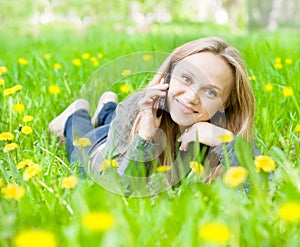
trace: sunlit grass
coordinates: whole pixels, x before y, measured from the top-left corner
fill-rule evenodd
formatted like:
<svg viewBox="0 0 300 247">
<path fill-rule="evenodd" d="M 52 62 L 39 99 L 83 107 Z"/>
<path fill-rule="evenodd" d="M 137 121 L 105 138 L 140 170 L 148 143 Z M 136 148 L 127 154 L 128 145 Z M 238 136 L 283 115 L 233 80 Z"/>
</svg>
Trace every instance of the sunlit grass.
<svg viewBox="0 0 300 247">
<path fill-rule="evenodd" d="M 171 36 L 172 43 L 159 31 L 151 36 L 114 34 L 114 38 L 108 33 L 89 32 L 85 38 L 65 35 L 56 39 L 48 33 L 41 39 L 21 36 L 15 41 L 1 33 L 0 78 L 1 101 L 0 142 L 0 246 L 32 246 L 36 243 L 41 246 L 207 246 L 223 244 L 231 246 L 296 246 L 300 241 L 299 227 L 300 187 L 299 103 L 300 73 L 300 62 L 299 37 L 291 39 L 278 36 L 244 36 L 228 37 L 229 42 L 241 49 L 245 59 L 257 101 L 256 126 L 256 142 L 264 157 L 258 161 L 253 160 L 248 145 L 238 138 L 236 147 L 237 155 L 244 169 L 236 171 L 228 171 L 225 180 L 221 178 L 208 185 L 199 182 L 200 167 L 173 190 L 148 198 L 129 198 L 113 194 L 105 190 L 89 178 L 82 178 L 77 166 L 69 166 L 64 148 L 58 145 L 56 137 L 50 136 L 47 127 L 49 122 L 76 98 L 84 84 L 98 67 L 122 55 L 140 51 L 169 51 L 188 40 L 200 37 L 197 33 L 182 33 Z M 112 88 L 123 98 L 138 88 L 138 77 L 130 77 L 130 71 L 123 71 L 125 78 Z M 246 194 L 247 186 L 251 191 Z M 272 180 L 269 172 L 273 172 Z"/>
</svg>

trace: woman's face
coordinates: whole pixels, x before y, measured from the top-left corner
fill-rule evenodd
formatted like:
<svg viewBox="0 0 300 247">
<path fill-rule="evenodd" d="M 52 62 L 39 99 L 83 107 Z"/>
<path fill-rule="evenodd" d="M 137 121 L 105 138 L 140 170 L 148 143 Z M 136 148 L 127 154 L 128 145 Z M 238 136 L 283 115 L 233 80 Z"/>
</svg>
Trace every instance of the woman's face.
<svg viewBox="0 0 300 247">
<path fill-rule="evenodd" d="M 194 54 L 183 59 L 174 66 L 168 92 L 168 106 L 171 117 L 179 126 L 190 126 L 197 122 L 207 121 L 219 110 L 223 110 L 223 105 L 229 96 L 233 86 L 233 76 L 231 68 L 223 58 L 210 52 L 203 52 Z"/>
</svg>

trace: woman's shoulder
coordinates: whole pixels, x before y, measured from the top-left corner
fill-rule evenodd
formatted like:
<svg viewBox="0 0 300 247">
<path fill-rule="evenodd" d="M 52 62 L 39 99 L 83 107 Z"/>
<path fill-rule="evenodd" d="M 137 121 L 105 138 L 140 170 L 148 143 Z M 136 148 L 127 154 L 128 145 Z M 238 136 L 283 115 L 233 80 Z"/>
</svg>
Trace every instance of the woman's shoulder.
<svg viewBox="0 0 300 247">
<path fill-rule="evenodd" d="M 133 106 L 138 104 L 138 101 L 144 96 L 144 92 L 143 91 L 139 91 L 139 92 L 134 93 L 128 96 L 122 101 L 121 101 L 119 105 L 127 107 Z"/>
</svg>

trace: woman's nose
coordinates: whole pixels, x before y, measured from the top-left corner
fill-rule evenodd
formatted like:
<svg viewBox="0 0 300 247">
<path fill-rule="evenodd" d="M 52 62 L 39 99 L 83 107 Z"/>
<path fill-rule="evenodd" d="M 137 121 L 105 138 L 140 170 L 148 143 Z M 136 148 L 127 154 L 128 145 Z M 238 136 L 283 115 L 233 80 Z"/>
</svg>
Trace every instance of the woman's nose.
<svg viewBox="0 0 300 247">
<path fill-rule="evenodd" d="M 201 101 L 200 96 L 198 92 L 192 88 L 188 88 L 190 89 L 187 89 L 186 95 L 186 99 L 189 103 L 193 105 L 197 105 L 201 103 Z"/>
</svg>

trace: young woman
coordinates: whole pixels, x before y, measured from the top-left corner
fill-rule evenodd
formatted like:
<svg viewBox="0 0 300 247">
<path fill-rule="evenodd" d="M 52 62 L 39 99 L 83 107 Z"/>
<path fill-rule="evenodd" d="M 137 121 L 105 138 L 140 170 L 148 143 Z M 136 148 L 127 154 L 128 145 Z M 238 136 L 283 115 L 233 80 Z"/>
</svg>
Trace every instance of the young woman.
<svg viewBox="0 0 300 247">
<path fill-rule="evenodd" d="M 80 99 L 72 103 L 64 112 L 49 124 L 49 128 L 61 138 L 66 138 L 68 157 L 71 162 L 79 158 L 80 162 L 84 164 L 86 171 L 104 187 L 114 192 L 139 196 L 153 195 L 172 187 L 188 174 L 190 170 L 190 162 L 202 157 L 201 163 L 205 165 L 205 174 L 203 180 L 209 183 L 213 179 L 220 175 L 225 161 L 225 149 L 231 165 L 238 165 L 233 150 L 234 136 L 240 134 L 249 142 L 253 144 L 255 101 L 253 92 L 242 57 L 236 48 L 229 46 L 222 38 L 208 37 L 189 42 L 177 48 L 163 63 L 157 73 L 143 91 L 135 93 L 117 105 L 117 95 L 111 92 L 104 93 L 100 99 L 95 113 L 91 120 L 89 113 L 89 104 L 85 99 Z M 224 136 L 232 136 L 233 140 L 225 145 L 222 140 Z M 80 140 L 87 141 L 87 145 L 80 145 Z"/>
</svg>

